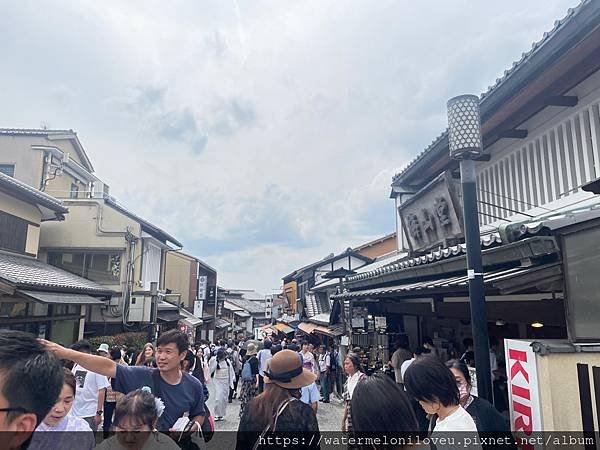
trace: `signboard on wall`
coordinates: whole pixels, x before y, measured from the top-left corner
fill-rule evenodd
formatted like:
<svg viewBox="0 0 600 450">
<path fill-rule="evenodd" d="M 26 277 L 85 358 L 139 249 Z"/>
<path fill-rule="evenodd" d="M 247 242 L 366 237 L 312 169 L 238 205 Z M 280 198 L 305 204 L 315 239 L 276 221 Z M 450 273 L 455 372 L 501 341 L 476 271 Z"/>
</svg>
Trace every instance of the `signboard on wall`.
<svg viewBox="0 0 600 450">
<path fill-rule="evenodd" d="M 534 432 L 542 431 L 541 404 L 540 406 L 536 356 L 531 347 L 531 341 L 509 339 L 505 339 L 505 354 L 508 391 L 508 401 L 510 408 L 510 418 L 511 430 L 529 436 Z"/>
<path fill-rule="evenodd" d="M 202 318 L 203 312 L 203 304 L 204 302 L 200 300 L 196 300 L 195 302 L 194 300 L 194 308 L 193 312 L 194 316 L 199 317 L 197 318 Z"/>
<path fill-rule="evenodd" d="M 452 179 L 450 172 L 445 172 L 418 192 L 397 209 L 410 247 L 413 252 L 424 251 L 442 245 L 447 245 L 448 242 L 463 236 L 463 227 L 461 206 L 458 197 L 457 183 Z"/>
<path fill-rule="evenodd" d="M 207 284 L 208 277 L 206 276 L 199 276 L 198 279 L 198 300 L 206 300 Z"/>
</svg>

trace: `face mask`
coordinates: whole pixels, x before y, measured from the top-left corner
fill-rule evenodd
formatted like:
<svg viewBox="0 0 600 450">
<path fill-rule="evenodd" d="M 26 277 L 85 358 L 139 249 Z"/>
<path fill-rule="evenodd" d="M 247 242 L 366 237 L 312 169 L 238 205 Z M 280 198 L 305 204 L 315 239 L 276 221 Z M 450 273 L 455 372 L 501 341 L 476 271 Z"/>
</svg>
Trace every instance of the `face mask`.
<svg viewBox="0 0 600 450">
<path fill-rule="evenodd" d="M 461 402 L 465 400 L 469 397 L 470 393 L 470 391 L 469 387 L 467 383 L 461 383 L 458 385 L 460 400 Z"/>
</svg>

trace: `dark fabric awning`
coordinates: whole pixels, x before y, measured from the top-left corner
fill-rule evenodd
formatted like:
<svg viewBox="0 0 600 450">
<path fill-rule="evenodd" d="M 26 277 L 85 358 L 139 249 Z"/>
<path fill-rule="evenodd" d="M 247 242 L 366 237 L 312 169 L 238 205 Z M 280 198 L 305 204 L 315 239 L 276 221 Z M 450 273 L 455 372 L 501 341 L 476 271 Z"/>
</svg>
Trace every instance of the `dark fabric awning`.
<svg viewBox="0 0 600 450">
<path fill-rule="evenodd" d="M 102 305 L 106 303 L 101 300 L 88 295 L 82 294 L 61 293 L 53 292 L 45 292 L 22 290 L 17 290 L 16 293 L 28 299 L 45 304 L 64 304 L 87 305 Z"/>
<path fill-rule="evenodd" d="M 541 285 L 553 283 L 562 279 L 562 266 L 559 262 L 539 266 L 527 267 L 517 267 L 506 269 L 498 269 L 484 273 L 484 281 L 486 288 L 492 288 L 497 290 L 502 294 L 506 294 L 521 291 Z M 465 275 L 449 276 L 434 279 L 417 281 L 379 288 L 346 292 L 331 296 L 332 298 L 345 299 L 350 299 L 388 297 L 408 297 L 418 295 L 428 295 L 432 293 L 456 292 L 468 290 L 468 277 Z"/>
</svg>

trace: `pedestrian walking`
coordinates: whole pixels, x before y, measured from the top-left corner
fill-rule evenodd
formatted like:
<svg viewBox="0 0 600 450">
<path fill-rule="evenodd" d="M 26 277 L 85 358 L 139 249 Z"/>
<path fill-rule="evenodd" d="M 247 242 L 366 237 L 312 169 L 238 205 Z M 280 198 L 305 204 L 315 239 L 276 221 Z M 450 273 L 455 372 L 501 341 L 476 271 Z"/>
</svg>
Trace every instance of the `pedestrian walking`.
<svg viewBox="0 0 600 450">
<path fill-rule="evenodd" d="M 282 448 L 281 445 L 263 445 L 259 438 L 277 437 L 277 433 L 282 433 L 287 437 L 294 436 L 294 432 L 303 438 L 302 448 L 317 448 L 320 440 L 318 423 L 312 408 L 299 400 L 301 395 L 301 388 L 315 382 L 315 374 L 303 369 L 299 355 L 295 352 L 290 350 L 282 350 L 272 358 L 269 369 L 265 374 L 265 391 L 252 400 L 248 405 L 240 421 L 237 438 L 236 449 L 267 448 Z"/>
<path fill-rule="evenodd" d="M 68 450 L 92 450 L 95 446 L 95 440 L 94 435 L 88 423 L 84 420 L 80 418 L 69 414 L 71 410 L 76 390 L 76 380 L 70 369 L 64 368 L 64 383 L 58 399 L 50 411 L 38 426 L 33 434 L 28 450 L 45 450 L 53 448 Z M 59 433 L 50 433 L 58 430 Z"/>
<path fill-rule="evenodd" d="M 331 392 L 330 382 L 331 357 L 325 346 L 326 345 L 321 345 L 319 349 L 318 365 L 320 374 L 319 377 L 319 381 L 321 388 L 322 401 L 325 403 L 330 403 L 330 390 Z"/>
<path fill-rule="evenodd" d="M 446 362 L 446 366 L 450 369 L 456 381 L 459 393 L 459 400 L 460 406 L 470 414 L 474 421 L 480 435 L 484 436 L 493 433 L 499 436 L 504 436 L 508 438 L 507 442 L 512 442 L 509 422 L 491 403 L 486 400 L 476 396 L 471 393 L 471 379 L 469 369 L 464 362 L 454 359 Z M 432 419 L 434 426 L 437 421 L 437 416 Z M 484 449 L 493 447 L 482 445 Z M 507 448 L 512 448 L 508 445 Z"/>
<path fill-rule="evenodd" d="M 355 353 L 348 353 L 344 361 L 344 369 L 348 377 L 343 394 L 344 406 L 344 410 L 342 420 L 342 432 L 353 432 L 352 419 L 352 407 L 351 402 L 354 391 L 358 383 L 364 380 L 366 376 L 363 371 L 359 356 Z"/>
<path fill-rule="evenodd" d="M 352 416 L 352 423 L 354 432 L 360 434 L 370 434 L 381 433 L 399 438 L 405 438 L 408 444 L 410 438 L 414 438 L 415 443 L 418 436 L 418 424 L 408 396 L 401 386 L 382 373 L 377 373 L 369 377 L 366 377 L 355 387 L 351 402 Z M 396 449 L 405 449 L 410 445 L 397 445 Z M 374 449 L 384 448 L 373 444 Z M 386 444 L 385 448 L 390 448 Z"/>
<path fill-rule="evenodd" d="M 241 418 L 245 410 L 248 403 L 258 394 L 259 378 L 259 365 L 257 356 L 257 346 L 253 343 L 248 343 L 246 347 L 246 352 L 242 368 L 241 376 L 242 384 L 239 397 L 241 402 L 239 416 Z"/>
<path fill-rule="evenodd" d="M 150 392 L 150 387 L 137 389 L 124 396 L 117 404 L 115 412 L 115 425 L 116 435 L 104 441 L 95 448 L 99 450 L 128 450 L 132 449 L 139 450 L 179 450 L 180 448 L 173 439 L 165 434 L 156 432 L 157 423 L 165 408 L 164 404 L 156 399 Z"/>
<path fill-rule="evenodd" d="M 333 352 L 331 353 L 330 358 L 331 365 L 330 369 L 331 373 L 330 380 L 331 378 L 331 392 L 340 400 L 343 390 L 342 376 L 343 376 L 342 369 L 341 354 L 338 347 L 334 346 Z"/>
<path fill-rule="evenodd" d="M 4 414 L 0 414 L 0 434 L 2 434 L 2 448 L 7 450 L 20 449 L 31 436 L 37 425 L 41 423 L 55 404 L 63 388 L 64 380 L 63 368 L 58 358 L 41 345 L 34 335 L 18 331 L 2 329 L 0 333 L 0 401 Z"/>
<path fill-rule="evenodd" d="M 228 356 L 232 365 L 234 372 L 234 379 L 233 388 L 229 390 L 228 402 L 232 404 L 232 400 L 237 397 L 237 390 L 238 382 L 241 370 L 241 363 L 240 359 L 239 352 L 237 345 L 233 344 L 231 348 L 228 351 Z"/>
<path fill-rule="evenodd" d="M 302 387 L 301 392 L 301 396 L 300 400 L 311 407 L 316 415 L 318 410 L 318 403 L 320 399 L 320 394 L 317 386 L 315 382 L 314 382 L 309 385 Z"/>
<path fill-rule="evenodd" d="M 107 376 L 93 370 L 89 370 L 77 363 L 77 359 L 72 359 L 75 363 L 72 370 L 77 382 L 76 385 L 76 394 L 73 403 L 71 414 L 77 417 L 84 419 L 89 424 L 91 429 L 95 432 L 102 421 L 102 417 L 104 412 L 104 404 L 106 392 L 106 388 L 110 386 Z M 71 349 L 80 354 L 92 356 L 90 343 L 85 340 L 80 340 L 71 346 Z M 99 359 L 112 362 L 110 359 L 102 356 L 95 356 Z"/>
<path fill-rule="evenodd" d="M 164 413 L 158 419 L 157 430 L 168 432 L 179 418 L 186 416 L 192 423 L 191 428 L 182 436 L 182 440 L 189 440 L 193 434 L 199 430 L 205 415 L 203 388 L 202 384 L 195 378 L 181 370 L 181 361 L 185 358 L 189 345 L 187 335 L 177 330 L 169 330 L 158 337 L 156 354 L 158 369 L 134 366 L 127 367 L 119 365 L 109 359 L 69 350 L 55 343 L 43 341 L 59 358 L 76 361 L 76 365 L 109 377 L 114 378 L 114 389 L 120 392 L 128 393 L 145 386 L 150 387 L 155 394 L 164 401 L 165 407 Z"/>
<path fill-rule="evenodd" d="M 264 373 L 267 368 L 268 361 L 272 358 L 271 348 L 273 344 L 271 340 L 266 339 L 263 344 L 263 349 L 259 351 L 257 356 L 259 364 L 259 386 L 258 390 L 260 394 L 264 389 Z"/>
<path fill-rule="evenodd" d="M 407 370 L 414 361 L 424 356 L 431 354 L 429 349 L 425 347 L 418 347 L 413 353 L 412 358 L 404 361 L 401 365 L 400 369 L 402 382 L 404 380 L 404 375 Z"/>
<path fill-rule="evenodd" d="M 215 421 L 222 421 L 226 415 L 229 393 L 233 386 L 235 377 L 234 370 L 225 350 L 222 346 L 217 352 L 216 357 L 211 360 L 210 365 L 210 371 L 215 388 L 215 407 L 214 411 L 215 417 Z"/>
<path fill-rule="evenodd" d="M 304 368 L 316 374 L 317 372 L 316 368 L 316 364 L 314 354 L 310 350 L 311 344 L 305 340 L 302 345 L 302 349 L 300 353 L 302 360 L 303 369 Z"/>
<path fill-rule="evenodd" d="M 155 358 L 156 350 L 152 343 L 146 343 L 141 351 L 138 355 L 136 359 L 135 366 L 147 366 L 146 362 L 151 359 Z"/>
<path fill-rule="evenodd" d="M 455 378 L 450 370 L 436 357 L 426 357 L 415 360 L 409 367 L 404 375 L 404 381 L 407 392 L 417 400 L 425 412 L 430 415 L 437 415 L 437 420 L 433 429 L 433 436 L 445 432 L 462 432 L 472 439 L 472 442 L 477 442 L 477 429 L 474 421 L 470 414 L 464 410 L 460 404 L 459 392 Z M 437 447 L 440 450 L 451 448 L 440 443 Z M 482 448 L 479 444 L 473 448 Z"/>
<path fill-rule="evenodd" d="M 409 360 L 413 357 L 413 353 L 408 349 L 408 340 L 406 336 L 402 336 L 396 341 L 397 348 L 392 355 L 389 364 L 394 370 L 395 379 L 396 383 L 403 384 L 401 369 L 402 365 L 405 361 Z"/>
</svg>

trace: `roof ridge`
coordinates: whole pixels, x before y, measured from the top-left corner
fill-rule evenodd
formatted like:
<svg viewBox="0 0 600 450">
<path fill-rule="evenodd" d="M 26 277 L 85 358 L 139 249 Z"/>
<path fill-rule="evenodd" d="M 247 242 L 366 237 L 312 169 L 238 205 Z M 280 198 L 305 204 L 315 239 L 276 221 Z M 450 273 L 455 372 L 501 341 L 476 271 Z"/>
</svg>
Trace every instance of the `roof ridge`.
<svg viewBox="0 0 600 450">
<path fill-rule="evenodd" d="M 549 40 L 587 4 L 592 2 L 592 0 L 580 0 L 580 3 L 574 7 L 568 8 L 567 13 L 562 18 L 555 21 L 552 29 L 543 33 L 541 39 L 533 42 L 530 49 L 522 54 L 520 59 L 513 62 L 509 68 L 505 69 L 502 75 L 496 79 L 495 83 L 489 86 L 487 90 L 479 95 L 480 103 L 491 96 L 496 89 L 501 85 L 520 67 L 538 51 Z M 439 135 L 422 151 L 409 162 L 405 164 L 403 168 L 392 177 L 392 185 L 410 168 L 414 165 L 432 150 L 434 146 L 440 142 L 449 133 L 447 128 Z"/>
</svg>

